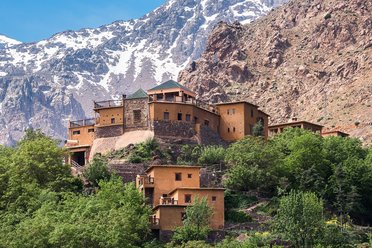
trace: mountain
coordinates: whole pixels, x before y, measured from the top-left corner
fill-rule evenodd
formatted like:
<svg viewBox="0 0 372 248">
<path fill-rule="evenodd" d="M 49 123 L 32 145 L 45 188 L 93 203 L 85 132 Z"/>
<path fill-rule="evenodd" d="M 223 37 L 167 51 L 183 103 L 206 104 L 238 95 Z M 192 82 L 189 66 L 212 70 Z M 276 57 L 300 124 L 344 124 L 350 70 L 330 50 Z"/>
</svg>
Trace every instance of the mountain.
<svg viewBox="0 0 372 248">
<path fill-rule="evenodd" d="M 21 44 L 22 43 L 18 41 L 8 37 L 4 35 L 1 35 L 0 33 L 0 49 L 8 48 L 15 45 Z"/>
<path fill-rule="evenodd" d="M 248 100 L 262 107 L 271 117 L 271 123 L 287 122 L 292 116 L 324 125 L 329 128 L 345 131 L 367 143 L 372 141 L 372 0 L 350 0 L 346 1 L 332 0 L 294 0 L 276 9 L 266 16 L 248 25 L 220 23 L 211 34 L 206 49 L 201 58 L 180 73 L 179 81 L 197 92 L 200 97 L 215 102 L 223 99 Z"/>
<path fill-rule="evenodd" d="M 247 23 L 269 12 L 271 8 L 278 6 L 286 0 L 168 0 L 164 5 L 139 19 L 126 21 L 119 21 L 98 28 L 58 33 L 49 39 L 34 43 L 21 44 L 0 50 L 0 143 L 11 144 L 20 138 L 27 127 L 42 128 L 46 133 L 61 139 L 65 138 L 68 119 L 78 119 L 92 115 L 92 100 L 100 100 L 118 98 L 122 94 L 128 94 L 141 87 L 146 89 L 168 79 L 175 79 L 180 70 L 192 61 L 198 58 L 205 48 L 207 36 L 216 24 L 221 21 L 232 22 L 238 21 Z"/>
</svg>

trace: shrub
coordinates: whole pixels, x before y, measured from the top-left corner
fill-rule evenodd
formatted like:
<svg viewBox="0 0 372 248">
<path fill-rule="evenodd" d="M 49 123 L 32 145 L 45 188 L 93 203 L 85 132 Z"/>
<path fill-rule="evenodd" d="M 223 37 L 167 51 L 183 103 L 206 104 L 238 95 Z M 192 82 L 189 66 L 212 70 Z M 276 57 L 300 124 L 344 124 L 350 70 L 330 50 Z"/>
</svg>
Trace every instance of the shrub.
<svg viewBox="0 0 372 248">
<path fill-rule="evenodd" d="M 160 153 L 163 157 L 163 155 L 160 150 L 158 144 L 154 138 L 150 138 L 143 142 L 136 145 L 135 146 L 133 150 L 130 154 L 128 158 L 128 161 L 132 163 L 142 163 L 151 160 L 153 156 L 156 152 Z"/>
<path fill-rule="evenodd" d="M 219 164 L 224 161 L 225 157 L 225 150 L 223 147 L 219 146 L 207 146 L 202 149 L 201 154 L 198 160 L 198 163 L 202 165 L 208 165 Z"/>
<path fill-rule="evenodd" d="M 99 183 L 99 181 L 103 180 L 107 181 L 111 178 L 111 174 L 108 169 L 107 160 L 103 157 L 99 155 L 94 157 L 91 163 L 89 164 L 84 172 L 84 176 L 93 186 L 97 187 Z"/>
<path fill-rule="evenodd" d="M 229 210 L 228 212 L 227 210 L 225 217 L 226 221 L 232 222 L 235 223 L 239 223 L 250 222 L 252 221 L 252 217 L 246 213 L 242 211 L 233 210 Z"/>
</svg>

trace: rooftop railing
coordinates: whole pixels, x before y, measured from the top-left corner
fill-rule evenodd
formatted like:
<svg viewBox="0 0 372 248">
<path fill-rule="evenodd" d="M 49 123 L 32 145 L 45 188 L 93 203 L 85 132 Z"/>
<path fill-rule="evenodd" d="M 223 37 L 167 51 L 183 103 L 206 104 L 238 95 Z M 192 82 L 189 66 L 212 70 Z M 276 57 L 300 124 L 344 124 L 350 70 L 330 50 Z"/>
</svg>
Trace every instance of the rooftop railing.
<svg viewBox="0 0 372 248">
<path fill-rule="evenodd" d="M 121 100 L 110 100 L 106 101 L 94 102 L 94 108 L 97 109 L 107 108 L 114 107 L 118 107 L 123 106 L 123 101 Z"/>
<path fill-rule="evenodd" d="M 138 182 L 139 186 L 145 185 L 146 186 L 150 185 L 154 185 L 154 179 L 153 177 L 145 176 L 141 176 L 139 177 L 138 178 Z"/>
<path fill-rule="evenodd" d="M 178 200 L 177 200 L 172 197 L 161 197 L 160 200 L 160 204 L 163 205 L 178 205 Z"/>
<path fill-rule="evenodd" d="M 219 114 L 218 110 L 217 109 L 214 105 L 209 104 L 200 100 L 198 100 L 191 98 L 187 100 L 183 99 L 181 98 L 183 97 L 177 97 L 177 96 L 173 98 L 161 99 L 156 99 L 156 100 L 152 98 L 149 99 L 150 102 L 162 102 L 177 103 L 181 103 L 186 104 L 193 105 L 200 108 L 214 113 Z"/>
<path fill-rule="evenodd" d="M 80 127 L 89 126 L 95 125 L 95 120 L 94 118 L 90 118 L 90 119 L 79 120 L 75 121 L 70 121 L 70 128 Z"/>
</svg>

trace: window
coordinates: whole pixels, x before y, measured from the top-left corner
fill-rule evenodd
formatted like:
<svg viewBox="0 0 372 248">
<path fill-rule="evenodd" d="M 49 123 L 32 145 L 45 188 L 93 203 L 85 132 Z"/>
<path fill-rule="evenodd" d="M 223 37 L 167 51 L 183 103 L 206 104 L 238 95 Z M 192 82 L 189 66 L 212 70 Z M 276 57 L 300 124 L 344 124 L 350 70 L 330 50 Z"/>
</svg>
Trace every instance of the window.
<svg viewBox="0 0 372 248">
<path fill-rule="evenodd" d="M 204 123 L 205 126 L 209 126 L 209 121 L 207 120 L 205 120 Z"/>
<path fill-rule="evenodd" d="M 178 181 L 182 181 L 182 173 L 175 173 L 175 180 Z"/>
<path fill-rule="evenodd" d="M 227 109 L 227 115 L 230 115 L 230 111 L 231 110 Z"/>
<path fill-rule="evenodd" d="M 188 178 L 192 178 L 192 174 L 188 174 Z"/>
<path fill-rule="evenodd" d="M 162 194 L 163 197 L 167 197 L 167 194 Z"/>
<path fill-rule="evenodd" d="M 111 118 L 111 124 L 115 124 L 115 118 Z"/>
<path fill-rule="evenodd" d="M 189 194 L 185 194 L 185 203 L 191 203 L 191 195 Z"/>
<path fill-rule="evenodd" d="M 252 108 L 251 110 L 251 117 L 255 116 L 254 115 L 254 112 Z"/>
<path fill-rule="evenodd" d="M 133 113 L 134 123 L 138 123 L 141 122 L 141 110 L 133 110 Z"/>
<path fill-rule="evenodd" d="M 166 120 L 169 120 L 169 112 L 164 112 L 164 118 L 162 119 Z"/>
<path fill-rule="evenodd" d="M 186 121 L 190 122 L 191 120 L 191 115 L 190 114 L 186 114 Z"/>
<path fill-rule="evenodd" d="M 232 109 L 232 113 L 234 116 L 235 112 L 235 109 Z"/>
<path fill-rule="evenodd" d="M 178 117 L 177 117 L 179 121 L 182 121 L 182 113 L 178 113 Z"/>
<path fill-rule="evenodd" d="M 94 128 L 90 128 L 89 130 L 88 128 L 88 133 L 90 133 L 94 132 Z"/>
<path fill-rule="evenodd" d="M 212 202 L 216 202 L 217 198 L 216 196 L 212 196 Z"/>
<path fill-rule="evenodd" d="M 236 130 L 234 126 L 233 128 L 233 132 L 237 131 Z"/>
<path fill-rule="evenodd" d="M 230 133 L 230 128 L 228 128 L 228 133 Z"/>
<path fill-rule="evenodd" d="M 73 131 L 73 135 L 79 135 L 80 134 L 80 130 L 76 130 L 78 131 Z"/>
<path fill-rule="evenodd" d="M 187 213 L 183 212 L 181 214 L 181 219 L 183 222 L 186 218 L 186 214 Z"/>
</svg>

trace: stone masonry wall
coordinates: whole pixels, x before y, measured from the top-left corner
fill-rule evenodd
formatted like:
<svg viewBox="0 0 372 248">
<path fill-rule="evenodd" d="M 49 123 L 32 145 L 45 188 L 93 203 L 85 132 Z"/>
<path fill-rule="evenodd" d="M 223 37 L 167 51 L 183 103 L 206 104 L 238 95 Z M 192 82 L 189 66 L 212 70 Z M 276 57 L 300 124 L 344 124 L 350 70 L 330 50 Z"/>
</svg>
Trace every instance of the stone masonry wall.
<svg viewBox="0 0 372 248">
<path fill-rule="evenodd" d="M 115 126 L 97 127 L 96 132 L 96 138 L 103 138 L 114 137 L 119 136 L 123 134 L 123 126 L 121 125 L 117 125 Z"/>
<path fill-rule="evenodd" d="M 201 125 L 200 132 L 198 136 L 199 140 L 200 143 L 204 145 L 218 145 L 227 146 L 227 142 L 222 139 L 219 134 L 210 129 L 209 127 L 205 125 Z"/>
<path fill-rule="evenodd" d="M 148 128 L 149 124 L 148 118 L 149 106 L 147 97 L 142 99 L 125 99 L 124 102 L 125 119 L 124 117 L 125 124 L 125 129 L 129 129 L 134 130 L 140 128 L 140 129 L 147 128 Z M 139 122 L 135 122 L 134 115 L 134 111 L 141 111 L 141 119 Z"/>
<path fill-rule="evenodd" d="M 153 125 L 152 127 L 156 136 L 169 136 L 185 138 L 190 138 L 195 137 L 196 133 L 194 129 L 194 124 L 177 121 L 155 121 L 151 124 Z"/>
</svg>

